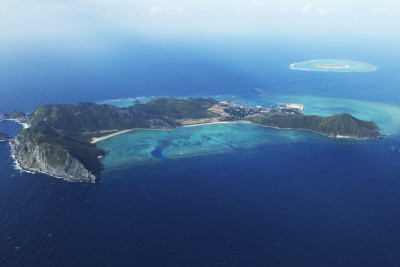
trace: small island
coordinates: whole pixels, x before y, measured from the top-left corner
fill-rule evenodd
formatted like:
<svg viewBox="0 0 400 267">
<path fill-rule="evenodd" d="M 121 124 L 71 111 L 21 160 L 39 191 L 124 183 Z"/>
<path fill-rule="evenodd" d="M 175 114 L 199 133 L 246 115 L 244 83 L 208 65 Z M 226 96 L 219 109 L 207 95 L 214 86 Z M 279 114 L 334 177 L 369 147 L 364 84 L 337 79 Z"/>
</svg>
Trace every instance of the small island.
<svg viewBox="0 0 400 267">
<path fill-rule="evenodd" d="M 227 101 L 219 102 L 211 98 L 189 98 L 185 99 L 167 98 L 159 98 L 144 104 L 137 104 L 124 108 L 119 108 L 111 105 L 86 102 L 75 105 L 67 104 L 38 106 L 33 113 L 29 114 L 18 111 L 0 115 L 0 120 L 10 119 L 19 122 L 25 126 L 10 143 L 12 155 L 18 167 L 22 170 L 42 173 L 74 182 L 98 182 L 104 168 L 99 159 L 107 155 L 107 151 L 97 148 L 96 142 L 103 139 L 135 129 L 172 129 L 180 127 L 213 123 L 224 123 L 243 122 L 280 129 L 295 129 L 311 131 L 335 138 L 343 137 L 363 139 L 376 139 L 381 138 L 377 124 L 371 121 L 362 121 L 348 114 L 342 114 L 326 117 L 301 114 L 305 107 L 300 104 L 279 103 L 274 107 L 251 106 L 244 100 L 244 106 L 239 106 L 235 103 Z"/>
<path fill-rule="evenodd" d="M 300 62 L 294 63 L 290 65 L 290 68 L 294 70 L 311 71 L 337 72 L 371 72 L 376 70 L 377 68 L 376 66 L 363 62 L 351 60 L 335 59 L 316 59 Z"/>
<path fill-rule="evenodd" d="M 321 64 L 315 63 L 312 65 L 319 67 L 325 68 L 329 68 L 344 69 L 349 68 L 349 66 L 347 65 L 342 65 L 326 64 Z"/>
</svg>

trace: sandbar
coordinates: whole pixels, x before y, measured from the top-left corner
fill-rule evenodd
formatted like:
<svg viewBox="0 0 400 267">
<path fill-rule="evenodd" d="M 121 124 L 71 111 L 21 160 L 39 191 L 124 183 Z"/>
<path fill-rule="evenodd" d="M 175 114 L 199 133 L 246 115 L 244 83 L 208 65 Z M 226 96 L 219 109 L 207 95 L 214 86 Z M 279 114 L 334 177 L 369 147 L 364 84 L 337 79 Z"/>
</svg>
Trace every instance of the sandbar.
<svg viewBox="0 0 400 267">
<path fill-rule="evenodd" d="M 124 130 L 118 131 L 114 133 L 100 137 L 94 138 L 92 138 L 91 143 L 95 143 L 106 139 L 114 136 L 128 132 L 134 130 L 132 129 L 126 129 L 128 130 Z"/>
<path fill-rule="evenodd" d="M 312 65 L 319 67 L 327 68 L 331 68 L 344 69 L 349 68 L 349 65 L 338 65 L 322 64 L 315 63 Z"/>
<path fill-rule="evenodd" d="M 244 123 L 253 124 L 253 123 L 246 121 L 223 121 L 219 122 L 212 122 L 200 123 L 196 123 L 185 125 L 180 126 L 175 128 L 168 129 L 142 128 L 136 128 L 123 130 L 115 132 L 111 134 L 100 137 L 93 138 L 91 139 L 91 143 L 96 143 L 103 140 L 107 139 L 114 136 L 118 135 L 135 130 L 172 130 L 177 129 L 183 127 L 189 127 L 206 125 L 217 124 L 225 124 Z"/>
</svg>

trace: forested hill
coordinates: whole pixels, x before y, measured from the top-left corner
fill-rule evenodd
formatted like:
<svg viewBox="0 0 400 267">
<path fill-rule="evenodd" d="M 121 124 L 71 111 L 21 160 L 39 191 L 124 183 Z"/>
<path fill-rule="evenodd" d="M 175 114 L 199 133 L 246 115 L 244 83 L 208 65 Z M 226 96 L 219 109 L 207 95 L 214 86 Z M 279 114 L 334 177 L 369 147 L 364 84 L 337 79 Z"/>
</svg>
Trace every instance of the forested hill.
<svg viewBox="0 0 400 267">
<path fill-rule="evenodd" d="M 292 115 L 294 114 L 277 114 L 270 116 L 259 116 L 250 118 L 249 121 L 258 124 L 271 127 L 281 128 L 300 129 L 312 131 L 332 137 L 342 136 L 349 137 L 367 139 L 375 139 L 381 137 L 378 131 L 378 127 L 376 123 L 371 121 L 362 121 L 348 114 L 340 114 L 326 117 L 322 117 L 311 115 L 308 116 L 300 114 Z"/>
</svg>

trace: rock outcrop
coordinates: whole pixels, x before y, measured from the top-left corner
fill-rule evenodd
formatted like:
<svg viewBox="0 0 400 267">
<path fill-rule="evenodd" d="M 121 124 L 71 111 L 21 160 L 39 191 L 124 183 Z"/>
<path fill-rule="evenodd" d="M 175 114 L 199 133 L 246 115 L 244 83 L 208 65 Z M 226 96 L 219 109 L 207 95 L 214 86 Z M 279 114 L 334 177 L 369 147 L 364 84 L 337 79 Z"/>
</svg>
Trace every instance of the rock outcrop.
<svg viewBox="0 0 400 267">
<path fill-rule="evenodd" d="M 97 182 L 99 178 L 86 169 L 83 164 L 69 154 L 66 150 L 59 146 L 52 144 L 37 144 L 30 140 L 19 135 L 12 139 L 10 143 L 12 154 L 17 163 L 22 170 L 42 173 L 73 182 Z"/>
<path fill-rule="evenodd" d="M 12 120 L 17 122 L 21 124 L 28 124 L 29 122 L 29 115 L 18 110 L 14 110 L 14 111 L 8 114 L 6 113 L 0 114 L 0 121 L 3 120 Z"/>
</svg>

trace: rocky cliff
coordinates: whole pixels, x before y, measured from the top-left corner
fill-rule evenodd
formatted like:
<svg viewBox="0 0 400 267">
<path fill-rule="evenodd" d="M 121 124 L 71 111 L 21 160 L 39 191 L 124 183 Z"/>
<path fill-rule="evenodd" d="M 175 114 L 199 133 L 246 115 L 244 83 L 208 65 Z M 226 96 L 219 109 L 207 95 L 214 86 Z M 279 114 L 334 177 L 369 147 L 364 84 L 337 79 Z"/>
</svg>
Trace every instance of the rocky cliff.
<svg viewBox="0 0 400 267">
<path fill-rule="evenodd" d="M 17 137 L 13 138 L 10 144 L 12 153 L 13 156 L 20 168 L 26 171 L 38 172 L 43 173 L 69 181 L 74 182 L 95 182 L 99 180 L 97 176 L 93 174 L 85 168 L 83 164 L 73 157 L 63 148 L 57 145 L 44 143 L 38 144 L 19 135 Z"/>
</svg>

